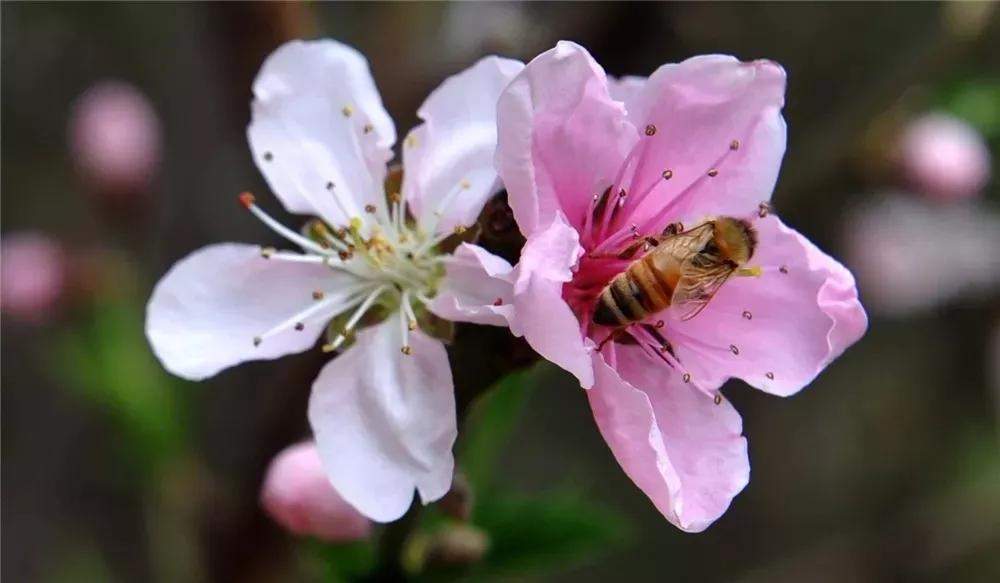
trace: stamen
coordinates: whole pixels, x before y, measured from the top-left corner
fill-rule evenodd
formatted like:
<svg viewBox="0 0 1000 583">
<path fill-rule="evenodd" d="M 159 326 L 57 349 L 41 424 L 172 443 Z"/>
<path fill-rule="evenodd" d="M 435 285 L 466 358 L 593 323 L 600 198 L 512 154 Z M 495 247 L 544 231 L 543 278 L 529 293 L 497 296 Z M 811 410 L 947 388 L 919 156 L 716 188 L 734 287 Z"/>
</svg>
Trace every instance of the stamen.
<svg viewBox="0 0 1000 583">
<path fill-rule="evenodd" d="M 405 312 L 401 304 L 400 313 L 401 334 L 402 340 L 401 352 L 405 355 L 409 355 L 412 350 L 409 343 L 409 333 L 410 329 L 407 320 Z M 405 298 L 406 292 L 404 292 L 404 300 Z"/>
<path fill-rule="evenodd" d="M 248 192 L 244 192 L 239 197 L 241 203 L 253 214 L 266 225 L 283 237 L 305 249 L 310 250 L 321 255 L 329 255 L 329 251 L 321 247 L 321 246 L 286 227 L 271 217 L 256 205 L 254 196 Z"/>
<path fill-rule="evenodd" d="M 341 302 L 350 297 L 365 289 L 366 285 L 350 290 L 346 290 L 343 295 L 332 296 L 313 304 L 282 321 L 254 339 L 255 346 L 259 345 L 262 341 L 280 332 L 293 327 L 299 331 L 304 330 L 304 321 L 310 317 L 318 313 L 331 308 L 336 303 Z M 355 302 L 349 300 L 344 307 L 348 307 Z M 336 311 L 335 307 L 332 311 Z"/>
<path fill-rule="evenodd" d="M 330 343 L 323 346 L 323 352 L 331 352 L 335 350 L 346 341 L 347 337 L 357 323 L 388 286 L 386 285 L 381 285 L 370 293 L 352 314 L 346 323 L 342 332 Z"/>
</svg>

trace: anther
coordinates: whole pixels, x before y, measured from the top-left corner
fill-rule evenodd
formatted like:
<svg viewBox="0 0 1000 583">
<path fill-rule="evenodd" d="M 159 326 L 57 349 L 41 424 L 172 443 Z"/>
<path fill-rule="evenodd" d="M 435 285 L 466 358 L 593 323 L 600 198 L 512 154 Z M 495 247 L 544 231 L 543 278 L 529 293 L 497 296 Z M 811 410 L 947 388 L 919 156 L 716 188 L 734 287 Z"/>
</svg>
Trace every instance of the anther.
<svg viewBox="0 0 1000 583">
<path fill-rule="evenodd" d="M 299 322 L 294 325 L 294 329 L 297 331 L 303 331 L 305 327 L 304 323 L 300 322 Z"/>
<path fill-rule="evenodd" d="M 341 112 L 344 117 L 347 118 L 351 117 L 353 114 L 353 109 L 350 105 L 346 105 L 342 108 Z"/>
<path fill-rule="evenodd" d="M 495 306 L 499 306 L 503 305 L 503 299 L 499 297 L 498 297 L 494 300 L 493 305 Z"/>
<path fill-rule="evenodd" d="M 370 214 L 374 214 L 376 210 L 376 209 L 375 205 L 371 204 L 366 204 L 364 207 L 365 212 L 369 213 Z"/>
<path fill-rule="evenodd" d="M 772 208 L 770 204 L 767 201 L 759 203 L 758 208 L 758 217 L 763 218 L 767 216 L 771 212 Z"/>
<path fill-rule="evenodd" d="M 409 345 L 405 345 L 401 347 L 401 350 L 402 354 L 406 355 L 410 355 L 412 352 L 412 347 Z"/>
<path fill-rule="evenodd" d="M 325 186 L 327 190 L 333 190 L 335 186 L 334 182 L 330 181 L 328 181 Z"/>
<path fill-rule="evenodd" d="M 463 225 L 456 225 L 453 230 L 454 235 L 460 235 L 466 232 L 468 228 Z"/>
<path fill-rule="evenodd" d="M 721 394 L 717 393 L 716 393 L 713 400 L 715 405 L 720 405 L 722 402 L 722 398 Z"/>
<path fill-rule="evenodd" d="M 770 380 L 774 380 L 775 376 L 773 372 L 768 372 L 764 375 Z"/>
<path fill-rule="evenodd" d="M 370 123 L 368 123 L 363 126 L 363 133 L 365 134 L 369 134 L 374 130 L 374 126 Z"/>
<path fill-rule="evenodd" d="M 276 249 L 272 247 L 263 247 L 260 251 L 260 255 L 265 259 L 269 259 L 276 253 Z"/>
<path fill-rule="evenodd" d="M 690 382 L 691 378 L 691 375 L 688 373 L 684 373 L 682 377 L 683 382 L 687 383 Z"/>
<path fill-rule="evenodd" d="M 460 187 L 463 189 L 467 190 L 471 187 L 471 183 L 468 179 L 464 179 L 460 181 Z"/>
<path fill-rule="evenodd" d="M 324 353 L 329 353 L 334 351 L 335 349 L 334 345 L 330 343 L 326 343 L 321 346 L 321 351 Z"/>
<path fill-rule="evenodd" d="M 256 347 L 260 345 L 262 341 L 261 337 L 257 336 L 256 335 L 253 339 L 253 345 Z"/>
<path fill-rule="evenodd" d="M 658 320 L 655 324 L 655 328 L 663 328 L 665 324 L 664 320 Z"/>
<path fill-rule="evenodd" d="M 387 197 L 390 203 L 397 203 L 401 201 L 401 194 L 398 192 L 391 192 Z"/>
<path fill-rule="evenodd" d="M 648 136 L 652 136 L 656 134 L 657 130 L 656 126 L 652 124 L 648 124 L 645 128 L 645 135 Z"/>
<path fill-rule="evenodd" d="M 742 313 L 742 317 L 748 320 L 751 320 L 753 316 L 751 312 L 745 309 Z"/>
<path fill-rule="evenodd" d="M 662 176 L 664 180 L 668 180 L 672 178 L 673 174 L 672 170 L 668 169 L 667 169 L 662 172 Z"/>
<path fill-rule="evenodd" d="M 408 320 L 408 322 L 407 327 L 409 331 L 415 331 L 417 328 L 417 322 L 414 320 Z"/>
<path fill-rule="evenodd" d="M 255 197 L 252 193 L 248 192 L 242 192 L 238 197 L 239 202 L 248 210 L 255 204 Z"/>
<path fill-rule="evenodd" d="M 353 253 L 349 251 L 338 251 L 338 256 L 342 261 L 346 261 L 353 257 Z"/>
<path fill-rule="evenodd" d="M 407 147 L 413 148 L 417 146 L 417 138 L 411 134 L 406 137 L 403 144 Z"/>
<path fill-rule="evenodd" d="M 671 348 L 669 344 L 662 344 L 659 349 L 661 353 L 666 353 L 671 351 Z"/>
<path fill-rule="evenodd" d="M 789 270 L 787 266 L 785 265 L 783 265 L 779 267 L 779 271 L 783 274 L 788 274 L 789 272 Z"/>
<path fill-rule="evenodd" d="M 323 299 L 324 295 L 325 295 L 323 291 L 319 290 L 316 290 L 312 292 L 312 298 L 315 300 L 319 300 Z"/>
<path fill-rule="evenodd" d="M 709 177 L 715 177 L 717 176 L 719 172 L 717 169 L 713 168 L 714 169 L 710 169 L 707 173 Z"/>
<path fill-rule="evenodd" d="M 272 161 L 274 157 L 272 153 L 269 151 L 267 151 L 263 153 L 263 159 L 267 162 L 268 162 Z"/>
<path fill-rule="evenodd" d="M 729 146 L 730 150 L 731 150 L 735 151 L 739 149 L 740 145 L 740 141 L 737 139 L 733 139 L 735 140 L 732 140 Z"/>
<path fill-rule="evenodd" d="M 739 355 L 739 349 L 736 345 L 732 344 L 729 347 L 730 351 L 735 355 Z"/>
</svg>

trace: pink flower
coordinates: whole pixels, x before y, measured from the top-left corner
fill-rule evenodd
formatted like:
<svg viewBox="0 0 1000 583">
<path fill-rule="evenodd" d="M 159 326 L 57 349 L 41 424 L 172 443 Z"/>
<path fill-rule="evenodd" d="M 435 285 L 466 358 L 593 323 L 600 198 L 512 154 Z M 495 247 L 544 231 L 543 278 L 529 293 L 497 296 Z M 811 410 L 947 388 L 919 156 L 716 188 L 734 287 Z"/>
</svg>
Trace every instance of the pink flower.
<svg viewBox="0 0 1000 583">
<path fill-rule="evenodd" d="M 46 235 L 34 232 L 19 232 L 4 236 L 0 245 L 0 306 L 3 312 L 24 322 L 39 323 L 50 318 L 54 307 L 64 291 L 66 275 L 66 263 L 63 251 L 59 245 Z"/>
<path fill-rule="evenodd" d="M 410 132 L 403 146 L 405 171 L 400 194 L 383 189 L 397 132 L 381 102 L 363 55 L 341 43 L 325 41 L 285 43 L 266 60 L 254 83 L 253 118 L 247 130 L 251 149 L 261 172 L 288 211 L 319 217 L 300 234 L 276 222 L 246 193 L 240 199 L 254 215 L 305 252 L 288 252 L 235 243 L 211 245 L 179 261 L 158 284 L 149 302 L 146 327 L 153 350 L 167 369 L 188 379 L 202 379 L 246 360 L 271 359 L 311 348 L 325 331 L 324 351 L 345 350 L 322 369 L 314 385 L 308 414 L 331 484 L 345 500 L 375 521 L 393 521 L 409 508 L 416 488 L 425 503 L 440 499 L 451 486 L 454 463 L 451 449 L 457 435 L 452 377 L 444 344 L 429 334 L 427 302 L 450 279 L 443 273 L 440 243 L 476 220 L 484 203 L 500 188 L 493 164 L 496 138 L 495 105 L 500 91 L 524 66 L 518 62 L 489 56 L 447 81 L 430 95 L 417 114 L 425 121 Z M 356 328 L 378 322 L 358 332 L 353 345 L 347 345 Z M 327 326 L 339 314 L 344 319 Z"/>
<path fill-rule="evenodd" d="M 901 145 L 901 155 L 903 166 L 912 185 L 922 193 L 941 201 L 961 200 L 976 196 L 988 182 L 990 175 L 990 152 L 982 136 L 973 128 L 960 119 L 941 113 L 931 113 L 911 122 L 903 134 Z"/>
<path fill-rule="evenodd" d="M 786 77 L 781 67 L 765 60 L 744 64 L 728 56 L 703 56 L 662 67 L 646 80 L 611 81 L 584 48 L 565 41 L 529 63 L 501 95 L 498 107 L 499 136 L 497 162 L 516 220 L 527 241 L 515 268 L 469 247 L 458 251 L 448 267 L 464 271 L 434 302 L 439 314 L 460 318 L 455 306 L 481 305 L 483 286 L 472 287 L 474 271 L 489 277 L 499 303 L 476 316 L 483 321 L 502 318 L 540 354 L 575 375 L 587 392 L 598 427 L 623 469 L 668 520 L 686 531 L 701 531 L 721 515 L 749 478 L 749 464 L 739 414 L 716 390 L 734 376 L 762 390 L 785 397 L 803 388 L 864 332 L 868 324 L 849 271 L 766 211 L 785 148 L 785 124 L 781 114 Z M 698 316 L 684 320 L 685 310 L 669 309 L 650 315 L 607 342 L 613 329 L 591 323 L 602 288 L 633 261 L 616 257 L 623 249 L 680 221 L 690 229 L 711 216 L 730 216 L 747 221 L 758 240 L 748 268 L 759 268 L 759 277 L 730 277 Z"/>
<path fill-rule="evenodd" d="M 269 466 L 261 491 L 261 503 L 274 520 L 296 535 L 310 535 L 331 542 L 345 542 L 367 538 L 371 531 L 371 522 L 351 506 L 335 491 L 327 477 L 315 444 L 311 442 L 304 442 L 286 448 L 276 456 Z"/>
<path fill-rule="evenodd" d="M 70 149 L 76 165 L 83 176 L 102 192 L 113 195 L 121 195 L 147 187 L 155 172 L 160 158 L 160 121 L 150 101 L 140 90 L 125 82 L 105 81 L 92 86 L 78 98 L 73 108 L 69 124 Z"/>
</svg>

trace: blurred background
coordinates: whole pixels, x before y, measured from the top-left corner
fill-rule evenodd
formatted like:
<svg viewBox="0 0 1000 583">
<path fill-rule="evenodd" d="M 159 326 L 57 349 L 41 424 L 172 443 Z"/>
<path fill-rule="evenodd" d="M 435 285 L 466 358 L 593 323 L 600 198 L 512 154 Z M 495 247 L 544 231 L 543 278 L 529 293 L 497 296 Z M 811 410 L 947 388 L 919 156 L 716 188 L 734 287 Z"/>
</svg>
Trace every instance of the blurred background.
<svg viewBox="0 0 1000 583">
<path fill-rule="evenodd" d="M 753 471 L 750 484 L 718 522 L 701 535 L 684 534 L 666 522 L 623 474 L 597 432 L 584 397 L 570 376 L 544 365 L 514 377 L 477 409 L 457 449 L 476 492 L 471 553 L 480 564 L 466 567 L 464 577 L 567 581 L 635 580 L 770 581 L 998 581 L 1000 576 L 1000 198 L 995 176 L 1000 139 L 1000 15 L 993 3 L 845 4 L 390 3 L 380 4 L 27 4 L 2 4 L 2 473 L 2 577 L 9 581 L 314 581 L 349 577 L 373 559 L 370 542 L 332 545 L 288 534 L 263 511 L 258 496 L 269 463 L 280 450 L 308 436 L 305 409 L 311 382 L 325 358 L 319 351 L 238 367 L 197 385 L 168 376 L 153 358 L 143 337 L 144 304 L 156 280 L 179 258 L 206 244 L 220 241 L 275 242 L 234 203 L 243 189 L 269 194 L 246 145 L 251 80 L 264 57 L 288 38 L 334 37 L 366 54 L 386 106 L 403 136 L 427 92 L 486 53 L 528 59 L 567 38 L 587 46 L 611 75 L 647 75 L 661 64 L 712 51 L 779 61 L 788 71 L 789 146 L 773 202 L 779 215 L 853 269 L 872 322 L 868 334 L 802 393 L 784 401 L 734 383 L 725 390 L 743 415 Z"/>
</svg>

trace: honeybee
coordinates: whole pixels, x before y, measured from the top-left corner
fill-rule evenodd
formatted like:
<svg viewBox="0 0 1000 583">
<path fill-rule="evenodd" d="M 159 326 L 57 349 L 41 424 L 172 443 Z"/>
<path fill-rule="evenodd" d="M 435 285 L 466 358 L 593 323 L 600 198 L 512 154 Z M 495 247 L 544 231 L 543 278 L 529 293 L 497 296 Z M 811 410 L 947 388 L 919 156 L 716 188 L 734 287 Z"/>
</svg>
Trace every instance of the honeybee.
<svg viewBox="0 0 1000 583">
<path fill-rule="evenodd" d="M 592 319 L 595 324 L 606 326 L 621 327 L 643 320 L 647 315 L 661 311 L 671 306 L 684 310 L 682 320 L 690 320 L 703 310 L 726 281 L 735 273 L 742 275 L 759 275 L 759 268 L 748 269 L 744 267 L 753 256 L 757 242 L 756 232 L 747 220 L 729 217 L 715 217 L 685 231 L 682 226 L 672 225 L 658 238 L 648 238 L 646 245 L 656 245 L 643 256 L 635 260 L 603 289 L 598 299 Z"/>
</svg>

